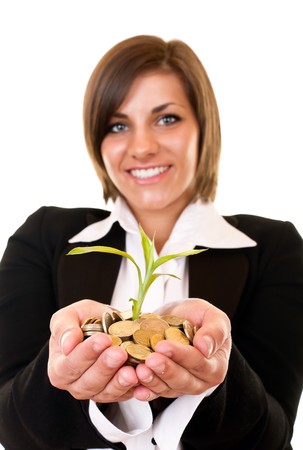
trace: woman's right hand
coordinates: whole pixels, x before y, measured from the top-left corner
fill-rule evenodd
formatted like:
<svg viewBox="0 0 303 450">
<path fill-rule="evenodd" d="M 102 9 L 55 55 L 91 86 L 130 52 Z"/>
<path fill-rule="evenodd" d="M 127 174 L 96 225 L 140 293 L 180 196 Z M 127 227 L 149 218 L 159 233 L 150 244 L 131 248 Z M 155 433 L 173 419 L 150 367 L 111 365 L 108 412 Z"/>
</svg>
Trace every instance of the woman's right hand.
<svg viewBox="0 0 303 450">
<path fill-rule="evenodd" d="M 97 333 L 84 341 L 81 325 L 88 317 L 101 317 L 104 311 L 113 311 L 109 306 L 92 300 L 81 300 L 57 311 L 52 317 L 50 324 L 51 334 L 49 348 L 48 375 L 52 385 L 59 389 L 66 390 L 77 400 L 92 400 L 98 403 L 107 403 L 127 400 L 132 397 L 134 388 L 139 382 L 134 368 L 130 366 L 123 366 L 127 359 L 127 352 L 118 346 L 111 346 L 112 342 L 110 337 L 103 333 Z"/>
</svg>

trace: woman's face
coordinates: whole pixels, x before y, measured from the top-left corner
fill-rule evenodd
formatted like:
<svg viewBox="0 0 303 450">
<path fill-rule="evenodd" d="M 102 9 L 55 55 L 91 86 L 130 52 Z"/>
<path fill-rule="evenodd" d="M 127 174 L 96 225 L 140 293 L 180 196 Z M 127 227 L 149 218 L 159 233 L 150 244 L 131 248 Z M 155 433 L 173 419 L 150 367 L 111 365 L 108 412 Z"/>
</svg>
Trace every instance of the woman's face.
<svg viewBox="0 0 303 450">
<path fill-rule="evenodd" d="M 101 152 L 107 172 L 113 183 L 129 204 L 134 213 L 154 212 L 161 211 L 169 213 L 180 213 L 193 197 L 193 189 L 198 157 L 199 128 L 193 111 L 181 82 L 177 75 L 172 73 L 155 72 L 139 76 L 133 83 L 125 99 L 111 119 L 107 133 L 101 145 Z"/>
</svg>

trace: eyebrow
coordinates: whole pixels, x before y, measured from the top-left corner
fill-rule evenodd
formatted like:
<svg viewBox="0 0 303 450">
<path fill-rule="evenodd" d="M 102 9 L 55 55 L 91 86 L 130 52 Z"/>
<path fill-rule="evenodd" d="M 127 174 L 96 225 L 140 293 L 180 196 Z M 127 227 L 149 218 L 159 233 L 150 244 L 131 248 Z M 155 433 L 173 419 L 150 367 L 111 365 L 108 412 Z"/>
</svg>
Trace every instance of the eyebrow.
<svg viewBox="0 0 303 450">
<path fill-rule="evenodd" d="M 154 114 L 154 113 L 158 113 L 164 110 L 169 106 L 171 105 L 175 105 L 176 104 L 172 102 L 168 102 L 163 104 L 162 104 L 153 108 L 151 112 Z M 116 111 L 113 115 L 113 117 L 122 118 L 127 118 L 127 115 L 123 113 L 117 112 Z"/>
<path fill-rule="evenodd" d="M 167 102 L 169 103 L 165 103 L 161 105 L 157 106 L 152 109 L 152 113 L 157 113 L 162 111 L 168 107 L 168 106 L 176 104 L 172 102 Z"/>
</svg>

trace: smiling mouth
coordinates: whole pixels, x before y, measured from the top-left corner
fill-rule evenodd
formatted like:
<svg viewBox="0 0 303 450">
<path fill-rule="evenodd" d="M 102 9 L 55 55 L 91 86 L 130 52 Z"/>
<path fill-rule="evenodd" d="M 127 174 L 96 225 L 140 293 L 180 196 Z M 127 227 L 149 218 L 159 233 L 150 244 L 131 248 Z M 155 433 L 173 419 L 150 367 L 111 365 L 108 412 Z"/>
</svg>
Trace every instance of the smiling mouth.
<svg viewBox="0 0 303 450">
<path fill-rule="evenodd" d="M 145 169 L 133 169 L 129 171 L 132 176 L 139 179 L 147 179 L 161 174 L 167 171 L 170 167 L 170 166 L 166 165 L 168 166 L 162 166 Z"/>
</svg>

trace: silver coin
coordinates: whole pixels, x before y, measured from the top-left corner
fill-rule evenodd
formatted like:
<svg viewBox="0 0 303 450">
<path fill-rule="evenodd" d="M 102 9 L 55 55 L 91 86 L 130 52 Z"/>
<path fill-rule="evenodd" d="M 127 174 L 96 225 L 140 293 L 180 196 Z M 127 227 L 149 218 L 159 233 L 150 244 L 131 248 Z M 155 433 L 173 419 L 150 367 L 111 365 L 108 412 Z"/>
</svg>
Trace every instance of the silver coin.
<svg viewBox="0 0 303 450">
<path fill-rule="evenodd" d="M 102 332 L 103 330 L 103 328 L 101 324 L 97 324 L 92 323 L 88 324 L 82 325 L 82 331 L 89 331 Z"/>
<path fill-rule="evenodd" d="M 102 325 L 104 332 L 104 333 L 108 333 L 108 328 L 109 330 L 110 325 L 114 323 L 114 319 L 112 315 L 108 312 L 104 312 L 102 316 Z"/>
<path fill-rule="evenodd" d="M 123 316 L 120 311 L 115 310 L 112 312 L 112 316 L 115 323 L 117 321 L 126 320 L 123 317 Z"/>
</svg>

